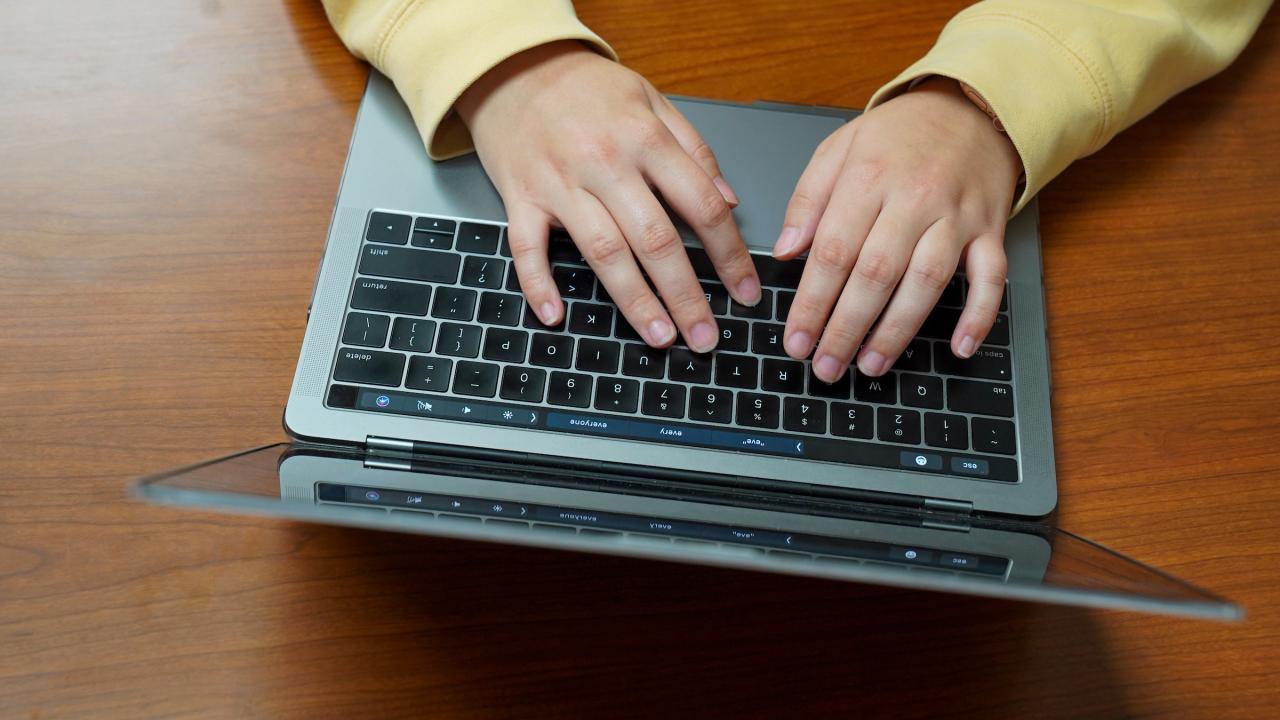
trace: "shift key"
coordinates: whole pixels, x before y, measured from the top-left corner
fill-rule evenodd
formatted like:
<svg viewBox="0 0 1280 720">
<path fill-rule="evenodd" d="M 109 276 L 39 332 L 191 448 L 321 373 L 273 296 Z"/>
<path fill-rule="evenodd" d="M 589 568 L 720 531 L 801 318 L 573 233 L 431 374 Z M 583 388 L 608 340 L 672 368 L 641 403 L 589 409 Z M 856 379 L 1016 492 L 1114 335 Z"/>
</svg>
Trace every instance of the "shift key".
<svg viewBox="0 0 1280 720">
<path fill-rule="evenodd" d="M 397 278 L 440 283 L 453 283 L 457 281 L 460 262 L 460 257 L 454 253 L 367 244 L 362 251 L 359 270 L 362 275 Z"/>
</svg>

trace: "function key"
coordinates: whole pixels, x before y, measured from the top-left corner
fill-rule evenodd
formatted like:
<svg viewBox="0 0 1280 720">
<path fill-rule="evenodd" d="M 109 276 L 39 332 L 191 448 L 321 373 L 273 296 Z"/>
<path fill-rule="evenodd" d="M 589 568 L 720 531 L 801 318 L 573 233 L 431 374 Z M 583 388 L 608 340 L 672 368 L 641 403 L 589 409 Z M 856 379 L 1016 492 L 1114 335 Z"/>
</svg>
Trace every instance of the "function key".
<svg viewBox="0 0 1280 720">
<path fill-rule="evenodd" d="M 501 226 L 469 222 L 463 222 L 458 230 L 457 249 L 462 252 L 485 254 L 493 254 L 497 252 L 501 230 Z"/>
<path fill-rule="evenodd" d="M 373 242 L 403 245 L 408 241 L 411 220 L 409 216 L 394 213 L 374 212 L 370 216 L 369 223 L 366 233 L 366 239 Z"/>
<path fill-rule="evenodd" d="M 429 217 L 419 217 L 414 220 L 413 227 L 414 232 L 419 232 L 442 233 L 452 236 L 456 228 L 456 221 L 448 219 Z"/>
</svg>

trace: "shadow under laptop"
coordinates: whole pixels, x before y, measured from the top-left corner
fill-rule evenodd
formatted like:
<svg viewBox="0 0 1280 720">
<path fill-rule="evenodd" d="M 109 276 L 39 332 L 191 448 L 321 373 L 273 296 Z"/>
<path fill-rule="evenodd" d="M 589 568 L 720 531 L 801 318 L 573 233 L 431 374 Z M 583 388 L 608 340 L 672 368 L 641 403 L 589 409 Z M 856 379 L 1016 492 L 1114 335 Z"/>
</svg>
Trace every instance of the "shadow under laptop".
<svg viewBox="0 0 1280 720">
<path fill-rule="evenodd" d="M 957 713 L 1044 717 L 1069 706 L 1073 716 L 1125 716 L 1126 701 L 1098 624 L 1090 611 L 675 564 L 356 530 L 299 526 L 300 546 L 295 558 L 318 583 L 307 609 L 346 625 L 341 652 L 319 654 L 309 647 L 286 666 L 313 677 L 294 677 L 289 683 L 325 683 L 335 701 L 366 717 L 423 710 L 469 717 L 626 715 L 809 715 L 857 708 L 863 716 L 918 717 Z"/>
</svg>

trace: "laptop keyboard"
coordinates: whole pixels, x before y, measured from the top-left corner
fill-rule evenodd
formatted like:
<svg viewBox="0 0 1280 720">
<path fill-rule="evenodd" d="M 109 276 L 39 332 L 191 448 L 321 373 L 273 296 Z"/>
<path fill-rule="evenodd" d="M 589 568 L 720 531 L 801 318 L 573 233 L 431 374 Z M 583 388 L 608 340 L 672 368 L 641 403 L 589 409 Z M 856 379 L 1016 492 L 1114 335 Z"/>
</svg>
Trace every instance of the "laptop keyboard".
<svg viewBox="0 0 1280 720">
<path fill-rule="evenodd" d="M 648 348 L 617 310 L 567 234 L 553 233 L 549 250 L 554 279 L 567 306 L 560 326 L 545 328 L 523 301 L 502 225 L 376 211 L 370 214 L 334 366 L 328 404 L 334 407 L 792 457 L 1008 482 L 1018 481 L 1007 292 L 996 323 L 983 346 L 969 360 L 956 359 L 948 345 L 965 297 L 964 277 L 957 275 L 892 371 L 875 379 L 852 370 L 833 385 L 816 379 L 807 361 L 793 361 L 783 350 L 783 328 L 804 265 L 753 255 L 764 289 L 761 304 L 749 308 L 731 301 L 704 250 L 689 247 L 689 256 L 722 333 L 716 351 L 694 354 L 680 339 L 669 349 Z"/>
</svg>

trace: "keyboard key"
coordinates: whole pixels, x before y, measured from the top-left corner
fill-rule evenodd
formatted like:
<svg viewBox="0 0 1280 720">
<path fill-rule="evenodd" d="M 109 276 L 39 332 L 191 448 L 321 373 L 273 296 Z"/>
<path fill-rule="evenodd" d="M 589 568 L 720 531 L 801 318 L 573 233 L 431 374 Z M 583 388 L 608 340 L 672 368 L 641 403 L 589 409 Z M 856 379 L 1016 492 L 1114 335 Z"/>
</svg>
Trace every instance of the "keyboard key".
<svg viewBox="0 0 1280 720">
<path fill-rule="evenodd" d="M 403 375 L 406 359 L 403 354 L 351 348 L 343 348 L 339 351 L 334 373 L 334 379 L 339 381 L 398 387 Z"/>
<path fill-rule="evenodd" d="M 689 419 L 703 422 L 728 423 L 732 421 L 733 407 L 733 395 L 731 391 L 707 387 L 696 387 L 690 389 L 689 405 Z"/>
<path fill-rule="evenodd" d="M 1014 407 L 1012 389 L 1009 385 L 951 378 L 947 380 L 948 407 L 952 410 L 961 412 L 1012 417 L 1014 413 Z"/>
<path fill-rule="evenodd" d="M 567 263 L 581 265 L 587 264 L 581 253 L 568 234 L 561 230 L 553 230 L 550 235 L 548 249 L 548 259 L 552 264 Z"/>
<path fill-rule="evenodd" d="M 543 331 L 544 332 L 563 332 L 566 328 L 563 314 L 561 317 L 560 323 L 554 326 L 545 326 L 526 302 L 524 310 L 522 323 L 525 328 Z"/>
<path fill-rule="evenodd" d="M 942 378 L 931 376 L 902 373 L 899 377 L 902 404 L 906 406 L 934 409 L 943 409 L 943 387 Z"/>
<path fill-rule="evenodd" d="M 485 359 L 495 361 L 511 363 L 524 363 L 528 341 L 528 335 L 525 331 L 499 328 L 490 328 L 486 333 L 482 354 Z"/>
<path fill-rule="evenodd" d="M 390 347 L 394 349 L 420 353 L 430 352 L 433 343 L 436 326 L 436 322 L 429 320 L 416 320 L 408 318 L 397 318 L 393 324 L 390 343 Z"/>
<path fill-rule="evenodd" d="M 609 336 L 613 328 L 614 309 L 608 306 L 578 302 L 572 304 L 570 311 L 569 328 L 572 333 L 602 337 Z"/>
<path fill-rule="evenodd" d="M 405 382 L 406 387 L 418 390 L 443 393 L 448 391 L 453 362 L 449 359 L 430 357 L 415 356 L 410 359 L 408 371 Z"/>
<path fill-rule="evenodd" d="M 554 405 L 584 408 L 589 407 L 593 382 L 591 376 L 581 374 L 555 371 L 551 373 L 547 396 L 547 402 Z"/>
<path fill-rule="evenodd" d="M 507 276 L 505 286 L 505 290 L 515 293 L 520 293 L 522 292 L 519 281 L 518 273 L 514 263 L 511 263 Z"/>
<path fill-rule="evenodd" d="M 920 339 L 913 339 L 894 363 L 894 369 L 916 372 L 929 372 L 931 368 L 931 353 L 928 341 Z"/>
<path fill-rule="evenodd" d="M 972 428 L 973 450 L 980 452 L 989 452 L 1008 455 L 1016 454 L 1016 436 L 1014 424 L 1010 421 L 976 417 L 972 419 Z"/>
<path fill-rule="evenodd" d="M 620 351 L 620 343 L 610 340 L 600 340 L 586 338 L 579 340 L 575 367 L 579 370 L 600 373 L 612 374 L 618 371 Z"/>
<path fill-rule="evenodd" d="M 499 238 L 501 230 L 501 226 L 468 222 L 462 222 L 458 233 L 457 248 L 460 252 L 487 254 L 491 255 L 497 252 Z"/>
<path fill-rule="evenodd" d="M 783 291 L 778 291 L 776 301 L 775 316 L 778 322 L 785 323 L 796 294 L 795 292 Z"/>
<path fill-rule="evenodd" d="M 894 404 L 897 400 L 896 376 L 892 373 L 876 378 L 857 373 L 854 382 L 854 398 L 860 401 L 881 404 Z"/>
<path fill-rule="evenodd" d="M 804 384 L 805 366 L 800 361 L 782 360 L 768 358 L 763 361 L 762 387 L 765 391 L 799 394 L 804 394 Z"/>
<path fill-rule="evenodd" d="M 719 281 L 719 277 L 714 265 L 705 251 L 701 248 L 685 246 L 688 258 L 697 278 L 700 280 Z"/>
<path fill-rule="evenodd" d="M 546 371 L 538 369 L 525 367 L 509 366 L 503 369 L 499 396 L 506 400 L 534 403 L 540 403 L 543 399 Z"/>
<path fill-rule="evenodd" d="M 808 374 L 808 394 L 817 397 L 845 400 L 849 399 L 852 370 L 847 371 L 833 383 L 827 383 L 816 377 L 810 367 Z"/>
<path fill-rule="evenodd" d="M 684 418 L 686 388 L 681 385 L 653 382 L 645 382 L 642 398 L 641 411 L 646 415 L 669 418 Z"/>
<path fill-rule="evenodd" d="M 369 224 L 366 234 L 366 239 L 373 242 L 403 245 L 408 241 L 411 223 L 411 218 L 405 215 L 381 212 L 373 212 L 370 216 Z"/>
<path fill-rule="evenodd" d="M 951 279 L 943 291 L 941 296 L 937 304 L 941 306 L 959 308 L 963 307 L 965 295 L 962 276 L 954 275 Z"/>
<path fill-rule="evenodd" d="M 793 398 L 789 397 L 784 399 L 783 427 L 788 431 L 821 434 L 826 430 L 827 406 L 824 401 L 805 398 Z"/>
<path fill-rule="evenodd" d="M 698 354 L 684 348 L 674 348 L 669 351 L 668 378 L 675 381 L 694 383 L 706 383 L 710 382 L 712 370 L 712 357 L 707 354 Z"/>
<path fill-rule="evenodd" d="M 442 233 L 452 236 L 456 229 L 456 221 L 449 219 L 430 217 L 419 217 L 414 220 L 413 228 L 414 232 L 425 232 Z"/>
<path fill-rule="evenodd" d="M 1010 345 L 1010 332 L 1008 322 L 1008 316 L 1003 314 L 998 314 L 995 319 L 992 327 L 984 341 L 984 344 L 990 344 L 1006 346 Z"/>
<path fill-rule="evenodd" d="M 709 283 L 703 282 L 702 286 L 704 294 L 713 314 L 718 316 L 726 314 L 728 309 L 729 297 L 724 286 L 717 283 Z"/>
<path fill-rule="evenodd" d="M 749 344 L 749 325 L 746 321 L 721 318 L 717 320 L 721 337 L 716 347 L 717 351 L 732 352 L 746 352 Z"/>
<path fill-rule="evenodd" d="M 756 389 L 759 363 L 757 358 L 752 356 L 723 353 L 715 353 L 715 384 L 720 386 L 747 389 Z"/>
<path fill-rule="evenodd" d="M 628 342 L 624 347 L 622 357 L 622 373 L 626 376 L 659 379 L 663 377 L 667 359 L 665 350 L 657 349 L 648 346 Z"/>
<path fill-rule="evenodd" d="M 436 346 L 436 352 L 442 355 L 458 357 L 474 358 L 478 356 L 482 333 L 481 327 L 447 322 L 441 324 Z"/>
<path fill-rule="evenodd" d="M 359 272 L 364 275 L 414 280 L 429 282 L 450 284 L 456 282 L 461 261 L 459 256 L 453 253 L 372 245 L 366 245 L 362 250 L 359 265 Z"/>
<path fill-rule="evenodd" d="M 804 267 L 804 260 L 780 261 L 766 255 L 753 254 L 752 258 L 755 263 L 762 286 L 784 288 L 790 290 L 794 290 L 798 287 Z"/>
<path fill-rule="evenodd" d="M 613 377 L 602 377 L 597 380 L 594 408 L 600 410 L 624 413 L 634 413 L 638 407 L 639 387 L 639 381 Z"/>
<path fill-rule="evenodd" d="M 738 425 L 755 428 L 770 429 L 776 429 L 779 424 L 781 401 L 777 396 L 743 392 L 738 394 L 736 400 L 736 421 Z"/>
<path fill-rule="evenodd" d="M 642 343 L 645 341 L 621 314 L 616 317 L 614 336 L 619 339 Z"/>
<path fill-rule="evenodd" d="M 553 278 L 563 298 L 590 300 L 594 295 L 596 280 L 594 273 L 590 269 L 564 266 L 558 266 L 552 269 Z"/>
<path fill-rule="evenodd" d="M 968 448 L 968 422 L 963 416 L 938 413 L 926 413 L 924 417 L 924 435 L 926 444 L 935 447 L 963 450 Z"/>
<path fill-rule="evenodd" d="M 431 313 L 432 317 L 448 320 L 469 321 L 473 319 L 478 295 L 474 290 L 450 287 L 437 288 Z"/>
<path fill-rule="evenodd" d="M 765 289 L 762 292 L 762 297 L 759 303 L 753 307 L 749 307 L 739 304 L 735 301 L 731 303 L 730 314 L 735 317 L 743 318 L 768 320 L 772 319 L 773 313 L 773 296 L 772 291 Z"/>
<path fill-rule="evenodd" d="M 950 341 L 958 322 L 961 312 L 959 308 L 936 307 L 927 318 L 917 335 L 919 337 Z M 998 314 L 984 344 L 1008 346 L 1010 341 L 1007 315 Z"/>
<path fill-rule="evenodd" d="M 410 315 L 425 316 L 429 307 L 431 287 L 427 285 L 366 278 L 358 278 L 353 293 L 351 303 L 352 308 Z"/>
<path fill-rule="evenodd" d="M 495 289 L 501 289 L 506 262 L 497 258 L 474 257 L 469 256 L 465 258 L 462 269 L 461 284 L 472 287 Z"/>
<path fill-rule="evenodd" d="M 532 338 L 529 362 L 535 365 L 547 367 L 567 369 L 572 364 L 574 344 L 574 339 L 566 335 L 555 335 L 544 333 L 535 333 Z"/>
<path fill-rule="evenodd" d="M 859 439 L 869 439 L 873 438 L 874 412 L 872 407 L 868 405 L 833 402 L 831 406 L 830 418 L 831 424 L 831 433 L 838 436 Z"/>
<path fill-rule="evenodd" d="M 513 253 L 510 247 L 509 234 L 504 230 L 501 237 L 499 245 L 499 255 L 506 258 L 513 258 Z M 514 269 L 512 269 L 512 273 L 514 274 Z"/>
<path fill-rule="evenodd" d="M 921 428 L 920 412 L 895 408 L 879 408 L 877 412 L 878 438 L 883 441 L 912 444 L 920 443 Z"/>
<path fill-rule="evenodd" d="M 432 232 L 419 232 L 415 231 L 411 238 L 411 244 L 415 247 L 433 250 L 446 251 L 452 249 L 453 237 L 451 234 L 444 234 Z"/>
<path fill-rule="evenodd" d="M 350 312 L 346 318 L 342 339 L 343 344 L 380 348 L 385 345 L 390 322 L 390 318 L 384 315 L 373 315 L 364 313 Z"/>
<path fill-rule="evenodd" d="M 759 355 L 768 355 L 780 357 L 785 357 L 786 353 L 783 346 L 783 335 L 785 326 L 780 324 L 766 323 L 753 323 L 751 348 L 753 353 Z"/>
<path fill-rule="evenodd" d="M 934 345 L 934 361 L 935 371 L 944 374 L 991 380 L 1010 381 L 1012 376 L 1010 352 L 1006 349 L 983 345 L 977 349 L 972 357 L 966 360 L 955 357 L 947 343 L 937 342 Z"/>
<path fill-rule="evenodd" d="M 519 322 L 523 302 L 520 296 L 512 294 L 495 292 L 483 292 L 481 296 L 477 320 L 482 323 L 515 327 Z"/>
<path fill-rule="evenodd" d="M 470 361 L 459 361 L 453 384 L 453 393 L 477 397 L 493 397 L 495 393 L 499 374 L 499 366 L 489 363 Z"/>
</svg>

